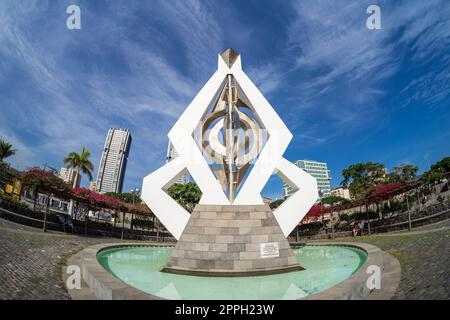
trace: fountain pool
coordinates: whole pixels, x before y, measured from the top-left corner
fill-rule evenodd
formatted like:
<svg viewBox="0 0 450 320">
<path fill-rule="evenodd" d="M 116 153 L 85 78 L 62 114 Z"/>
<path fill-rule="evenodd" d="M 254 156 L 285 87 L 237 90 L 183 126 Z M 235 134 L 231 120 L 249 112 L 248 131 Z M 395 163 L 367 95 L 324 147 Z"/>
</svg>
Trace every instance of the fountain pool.
<svg viewBox="0 0 450 320">
<path fill-rule="evenodd" d="M 127 284 L 144 292 L 166 299 L 205 299 L 220 300 L 243 299 L 274 299 L 278 300 L 303 298 L 323 291 L 334 286 L 348 278 L 353 274 L 363 265 L 367 258 L 367 253 L 360 249 L 348 246 L 318 245 L 307 245 L 303 246 L 294 246 L 293 250 L 300 264 L 305 270 L 280 274 L 238 277 L 215 277 L 182 275 L 162 272 L 161 271 L 167 263 L 174 247 L 151 246 L 125 247 L 106 248 L 97 253 L 97 259 L 101 266 L 116 277 Z"/>
</svg>

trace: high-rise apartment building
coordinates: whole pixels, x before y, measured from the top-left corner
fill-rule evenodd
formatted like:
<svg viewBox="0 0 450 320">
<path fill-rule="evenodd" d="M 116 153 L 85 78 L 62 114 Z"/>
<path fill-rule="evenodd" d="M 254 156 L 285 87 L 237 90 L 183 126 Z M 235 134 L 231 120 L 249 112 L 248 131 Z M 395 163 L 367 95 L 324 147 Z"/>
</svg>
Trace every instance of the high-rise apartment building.
<svg viewBox="0 0 450 320">
<path fill-rule="evenodd" d="M 331 188 L 330 183 L 331 177 L 330 172 L 327 167 L 328 164 L 310 160 L 299 160 L 294 163 L 300 168 L 311 175 L 316 178 L 318 190 L 321 197 L 326 197 L 331 195 Z M 285 183 L 283 185 L 283 196 L 286 197 L 290 196 L 294 191 L 291 186 L 290 186 Z"/>
<path fill-rule="evenodd" d="M 167 149 L 166 162 L 166 163 L 171 161 L 178 157 L 179 155 L 170 141 L 169 141 Z M 185 173 L 176 180 L 176 183 L 182 184 L 186 184 L 190 182 L 189 176 L 190 176 L 188 172 Z"/>
<path fill-rule="evenodd" d="M 59 177 L 65 182 L 71 185 L 71 186 L 80 187 L 81 175 L 78 175 L 77 177 L 76 171 L 72 168 L 61 168 L 60 170 Z M 75 184 L 75 180 L 76 178 L 76 182 Z"/>
<path fill-rule="evenodd" d="M 123 183 L 125 175 L 128 157 L 132 139 L 131 135 L 128 129 L 122 129 L 110 128 L 108 132 L 103 151 L 96 181 L 96 187 L 97 191 L 102 193 L 111 192 L 122 192 Z"/>
</svg>

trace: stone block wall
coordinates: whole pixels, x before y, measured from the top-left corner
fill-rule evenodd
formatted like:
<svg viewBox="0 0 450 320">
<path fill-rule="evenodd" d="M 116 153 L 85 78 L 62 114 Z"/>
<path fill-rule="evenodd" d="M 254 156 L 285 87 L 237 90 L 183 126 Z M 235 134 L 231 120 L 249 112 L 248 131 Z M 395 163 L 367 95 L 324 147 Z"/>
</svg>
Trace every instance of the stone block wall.
<svg viewBox="0 0 450 320">
<path fill-rule="evenodd" d="M 300 270 L 301 269 L 269 206 L 265 205 L 245 205 L 235 206 L 205 205 L 197 205 L 192 214 L 184 231 L 176 245 L 175 249 L 164 271 L 177 273 L 205 275 L 232 276 L 244 275 L 277 273 Z M 278 253 L 274 252 L 268 255 L 262 248 L 278 248 Z"/>
</svg>

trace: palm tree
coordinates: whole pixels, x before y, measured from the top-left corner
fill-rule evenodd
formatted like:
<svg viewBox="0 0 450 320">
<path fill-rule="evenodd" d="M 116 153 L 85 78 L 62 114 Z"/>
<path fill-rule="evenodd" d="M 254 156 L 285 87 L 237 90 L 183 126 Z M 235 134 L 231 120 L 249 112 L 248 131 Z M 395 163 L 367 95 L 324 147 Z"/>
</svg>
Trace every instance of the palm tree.
<svg viewBox="0 0 450 320">
<path fill-rule="evenodd" d="M 76 169 L 76 174 L 73 186 L 75 189 L 78 178 L 80 171 L 88 176 L 90 182 L 93 178 L 92 176 L 92 172 L 94 168 L 93 164 L 89 160 L 91 153 L 83 147 L 81 154 L 75 152 L 71 152 L 64 160 L 64 164 L 67 164 L 69 168 Z"/>
<path fill-rule="evenodd" d="M 3 162 L 3 160 L 10 156 L 14 155 L 16 153 L 16 149 L 12 149 L 12 144 L 11 144 L 4 140 L 0 138 L 0 162 Z"/>
<path fill-rule="evenodd" d="M 73 188 L 77 187 L 77 182 L 80 171 L 88 176 L 89 180 L 92 181 L 92 172 L 94 168 L 93 164 L 89 160 L 91 153 L 83 147 L 81 154 L 74 152 L 69 153 L 69 155 L 63 160 L 64 164 L 67 164 L 69 168 L 73 168 L 76 169 L 76 173 L 75 178 L 73 184 Z M 73 200 L 70 200 L 69 209 L 69 214 L 72 218 L 74 216 L 73 207 L 74 207 Z"/>
</svg>

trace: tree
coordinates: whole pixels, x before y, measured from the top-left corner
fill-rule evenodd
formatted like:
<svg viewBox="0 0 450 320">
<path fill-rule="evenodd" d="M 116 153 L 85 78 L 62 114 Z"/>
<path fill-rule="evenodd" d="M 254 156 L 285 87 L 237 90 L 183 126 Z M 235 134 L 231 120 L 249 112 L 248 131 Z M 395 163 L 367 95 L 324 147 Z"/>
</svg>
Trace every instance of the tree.
<svg viewBox="0 0 450 320">
<path fill-rule="evenodd" d="M 62 161 L 70 167 L 76 169 L 76 173 L 72 187 L 74 188 L 77 187 L 77 183 L 80 171 L 88 176 L 89 181 L 92 181 L 93 177 L 92 176 L 92 172 L 94 168 L 93 164 L 89 161 L 90 152 L 83 147 L 81 154 L 74 152 L 72 152 Z M 73 208 L 74 210 L 74 201 L 70 199 L 69 209 L 69 213 L 73 218 L 74 213 Z"/>
<path fill-rule="evenodd" d="M 76 174 L 73 185 L 75 189 L 78 178 L 80 171 L 88 176 L 90 182 L 93 178 L 92 176 L 92 172 L 94 168 L 93 164 L 89 160 L 91 153 L 83 147 L 81 154 L 74 152 L 69 153 L 69 155 L 64 159 L 64 163 L 70 167 L 76 169 Z"/>
<path fill-rule="evenodd" d="M 0 180 L 4 178 L 5 176 L 6 178 L 7 172 L 7 166 L 4 162 L 0 162 Z"/>
<path fill-rule="evenodd" d="M 337 196 L 326 196 L 328 197 L 324 197 L 321 199 L 321 203 L 324 204 L 334 205 L 335 204 L 342 204 L 350 202 L 350 200 Z"/>
<path fill-rule="evenodd" d="M 202 193 L 199 187 L 194 183 L 191 182 L 186 184 L 180 184 L 176 183 L 168 189 L 168 194 L 189 212 L 192 212 L 195 206 L 200 200 Z"/>
<path fill-rule="evenodd" d="M 54 193 L 67 193 L 70 188 L 71 187 L 61 179 L 55 175 L 54 176 L 53 172 L 43 170 L 39 168 L 31 168 L 24 173 L 21 178 L 22 186 L 31 190 L 33 190 L 34 198 L 34 212 L 36 209 L 36 203 L 39 191 L 47 195 L 47 199 L 43 225 L 43 230 L 45 233 L 46 229 L 47 215 L 49 210 L 49 206 L 50 196 Z"/>
<path fill-rule="evenodd" d="M 279 207 L 285 200 L 284 198 L 282 199 L 278 199 L 270 203 L 269 207 L 272 209 L 275 209 Z"/>
<path fill-rule="evenodd" d="M 110 197 L 118 199 L 126 203 L 137 204 L 137 203 L 141 203 L 141 199 L 138 195 L 131 193 L 120 193 L 112 192 L 109 192 L 105 193 L 105 195 Z"/>
<path fill-rule="evenodd" d="M 366 163 L 359 163 L 351 165 L 347 168 L 342 171 L 342 175 L 344 179 L 342 180 L 341 185 L 349 188 L 350 192 L 355 199 L 361 199 L 367 196 L 373 189 L 377 184 L 383 183 L 386 179 L 386 175 L 385 166 L 379 163 L 368 162 Z"/>
<path fill-rule="evenodd" d="M 1 162 L 5 161 L 3 160 L 15 154 L 17 150 L 12 148 L 13 147 L 12 144 L 11 144 L 4 140 L 0 138 L 0 162 Z"/>
<path fill-rule="evenodd" d="M 440 171 L 444 173 L 449 173 L 450 171 L 450 157 L 445 157 L 433 165 L 431 167 L 431 171 Z"/>
<path fill-rule="evenodd" d="M 424 183 L 431 184 L 431 185 L 438 182 L 442 179 L 443 175 L 443 173 L 438 171 L 432 171 L 431 170 L 424 172 L 424 173 L 421 178 Z"/>
<path fill-rule="evenodd" d="M 389 175 L 389 179 L 391 182 L 395 182 L 403 184 L 409 183 L 415 180 L 419 167 L 415 165 L 406 164 L 408 165 L 402 165 L 394 167 L 393 172 Z"/>
<path fill-rule="evenodd" d="M 445 157 L 431 166 L 429 171 L 425 172 L 422 176 L 422 180 L 427 183 L 432 184 L 441 181 L 444 177 L 449 175 L 450 171 L 450 157 Z"/>
</svg>

